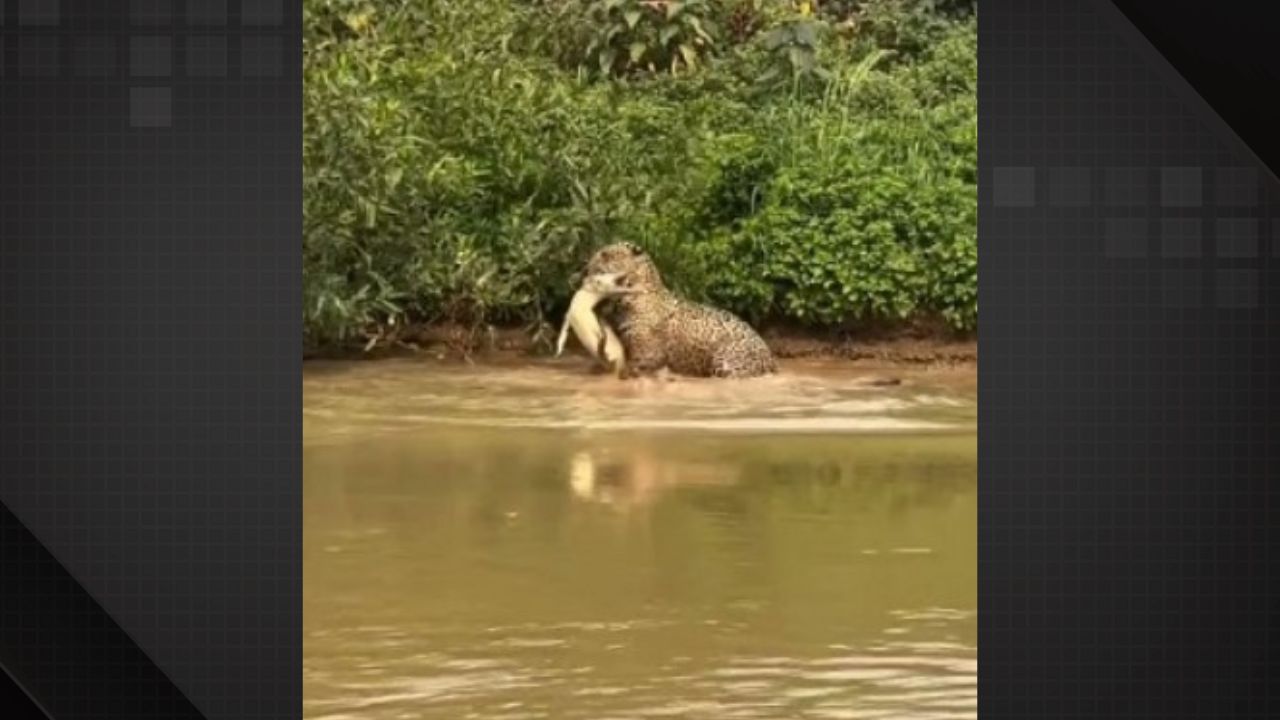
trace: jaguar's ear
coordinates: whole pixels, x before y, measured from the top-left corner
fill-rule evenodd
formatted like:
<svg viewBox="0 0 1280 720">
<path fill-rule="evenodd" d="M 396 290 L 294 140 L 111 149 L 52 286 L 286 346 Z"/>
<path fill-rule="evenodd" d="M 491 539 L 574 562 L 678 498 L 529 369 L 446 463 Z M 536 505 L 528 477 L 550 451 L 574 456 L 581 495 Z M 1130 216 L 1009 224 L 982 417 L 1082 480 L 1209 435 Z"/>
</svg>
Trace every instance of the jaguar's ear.
<svg viewBox="0 0 1280 720">
<path fill-rule="evenodd" d="M 620 289 L 626 292 L 632 293 L 643 292 L 647 281 L 647 276 L 643 271 L 637 270 L 630 270 L 618 279 L 617 284 Z"/>
<path fill-rule="evenodd" d="M 634 243 L 627 241 L 629 242 L 625 242 L 625 246 L 630 252 L 634 256 L 640 256 L 644 254 L 644 250 L 640 247 Z"/>
</svg>

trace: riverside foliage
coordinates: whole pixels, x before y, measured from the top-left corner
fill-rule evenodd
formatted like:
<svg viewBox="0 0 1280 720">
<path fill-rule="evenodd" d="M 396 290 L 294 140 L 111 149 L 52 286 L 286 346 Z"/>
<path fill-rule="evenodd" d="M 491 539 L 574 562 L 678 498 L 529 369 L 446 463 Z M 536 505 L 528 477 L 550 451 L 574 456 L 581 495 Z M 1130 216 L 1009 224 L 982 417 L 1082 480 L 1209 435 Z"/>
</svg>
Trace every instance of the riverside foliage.
<svg viewBox="0 0 1280 720">
<path fill-rule="evenodd" d="M 783 322 L 827 330 L 941 317 L 955 330 L 973 330 L 977 322 L 976 185 L 976 24 L 974 3 L 937 0 L 874 0 L 810 3 L 781 0 L 304 0 L 304 324 L 307 344 L 315 348 L 375 340 L 404 323 L 446 320 L 467 325 L 524 324 L 532 328 L 567 307 L 571 277 L 595 247 L 611 241 L 633 240 L 651 251 L 672 288 L 760 323 Z"/>
</svg>

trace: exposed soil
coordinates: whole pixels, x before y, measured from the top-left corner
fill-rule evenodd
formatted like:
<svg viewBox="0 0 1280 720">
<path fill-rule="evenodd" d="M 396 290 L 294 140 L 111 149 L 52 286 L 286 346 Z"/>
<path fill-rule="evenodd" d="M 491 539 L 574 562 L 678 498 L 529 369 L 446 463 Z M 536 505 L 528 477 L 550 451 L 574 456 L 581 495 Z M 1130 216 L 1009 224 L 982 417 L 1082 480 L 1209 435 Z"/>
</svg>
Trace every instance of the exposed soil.
<svg viewBox="0 0 1280 720">
<path fill-rule="evenodd" d="M 977 337 L 959 337 L 939 326 L 920 323 L 910 327 L 887 330 L 832 331 L 818 332 L 793 327 L 767 326 L 760 332 L 779 360 L 845 360 L 867 367 L 920 366 L 951 366 L 958 370 L 972 372 L 977 362 Z M 372 359 L 423 355 L 444 362 L 476 362 L 506 364 L 535 357 L 545 357 L 554 352 L 555 328 L 491 328 L 471 329 L 459 324 L 438 323 L 405 327 L 391 341 L 381 340 L 368 348 L 356 347 L 307 353 L 303 359 Z M 576 340 L 569 345 L 576 349 Z"/>
</svg>

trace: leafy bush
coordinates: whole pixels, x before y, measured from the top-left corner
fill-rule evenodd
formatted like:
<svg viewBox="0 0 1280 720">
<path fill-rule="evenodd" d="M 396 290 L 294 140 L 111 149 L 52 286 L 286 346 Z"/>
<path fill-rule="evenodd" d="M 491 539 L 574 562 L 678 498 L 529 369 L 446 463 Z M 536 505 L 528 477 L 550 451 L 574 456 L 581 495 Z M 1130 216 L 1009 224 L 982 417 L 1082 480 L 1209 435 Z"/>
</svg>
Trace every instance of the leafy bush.
<svg viewBox="0 0 1280 720">
<path fill-rule="evenodd" d="M 820 37 L 825 27 L 822 22 L 805 17 L 778 24 L 763 37 L 763 44 L 770 54 L 774 66 L 760 78 L 766 82 L 784 75 L 796 83 L 813 77 L 823 80 L 830 80 L 830 72 L 818 65 L 817 58 Z"/>
<path fill-rule="evenodd" d="M 662 4 L 641 0 L 590 0 L 586 6 L 587 29 L 591 36 L 587 44 L 586 53 L 606 75 L 647 70 L 653 72 L 660 68 L 674 72 L 681 67 L 692 69 L 714 48 L 716 41 L 709 31 L 714 29 L 710 22 L 710 3 L 705 0 L 671 0 Z"/>
<path fill-rule="evenodd" d="M 959 330 L 976 327 L 976 30 L 971 16 L 947 8 L 926 19 L 927 47 L 884 42 L 875 32 L 831 33 L 836 17 L 801 18 L 789 0 L 717 0 L 677 3 L 572 0 L 448 2 L 444 0 L 305 0 L 304 275 L 306 341 L 312 346 L 364 343 L 408 322 L 537 323 L 563 310 L 572 291 L 569 280 L 596 246 L 624 238 L 649 248 L 673 288 L 762 322 L 785 319 L 827 327 L 938 314 Z M 781 56 L 789 82 L 767 82 Z M 681 44 L 697 48 L 689 62 Z M 581 70 L 607 68 L 607 77 Z M 617 51 L 602 65 L 599 53 Z"/>
</svg>

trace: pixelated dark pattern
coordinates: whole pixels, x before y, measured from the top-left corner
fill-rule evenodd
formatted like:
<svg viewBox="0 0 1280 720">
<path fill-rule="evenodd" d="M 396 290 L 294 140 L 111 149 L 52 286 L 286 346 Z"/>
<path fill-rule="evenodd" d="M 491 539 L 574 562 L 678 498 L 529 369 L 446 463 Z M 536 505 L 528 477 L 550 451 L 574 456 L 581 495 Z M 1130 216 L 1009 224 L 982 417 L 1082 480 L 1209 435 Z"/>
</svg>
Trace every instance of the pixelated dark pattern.
<svg viewBox="0 0 1280 720">
<path fill-rule="evenodd" d="M 0 504 L 0 575 L 5 581 L 0 591 L 0 666 L 55 718 L 198 720 L 201 714 L 40 542 L 21 523 L 7 508 Z M 6 706 L 5 718 L 15 717 Z"/>
<path fill-rule="evenodd" d="M 1036 177 L 1035 168 L 1029 167 L 995 167 L 992 174 L 993 199 L 994 205 L 1008 207 L 1030 207 L 1034 205 L 1036 200 Z"/>
<path fill-rule="evenodd" d="M 1214 224 L 1214 230 L 1218 258 L 1253 258 L 1258 256 L 1258 228 L 1259 222 L 1258 218 L 1238 217 L 1218 217 Z"/>
<path fill-rule="evenodd" d="M 131 38 L 130 47 L 130 73 L 135 77 L 141 77 L 152 78 L 169 76 L 172 71 L 172 62 L 173 50 L 171 37 L 165 36 L 136 35 Z"/>
<path fill-rule="evenodd" d="M 270 37 L 244 37 L 241 43 L 241 72 L 243 77 L 248 78 L 274 77 L 280 74 L 282 66 L 282 46 L 278 38 Z"/>
<path fill-rule="evenodd" d="M 1091 169 L 1086 167 L 1054 167 L 1048 169 L 1048 181 L 1049 201 L 1050 205 L 1069 206 L 1085 206 L 1091 204 L 1092 186 Z"/>
<path fill-rule="evenodd" d="M 227 73 L 227 47 L 226 38 L 221 36 L 193 36 L 186 39 L 186 72 L 189 77 L 224 77 Z"/>
<path fill-rule="evenodd" d="M 1161 219 L 1161 254 L 1167 258 L 1191 258 L 1200 257 L 1203 253 L 1203 235 L 1204 219 L 1197 217 L 1166 217 Z"/>
<path fill-rule="evenodd" d="M 1271 3 L 1239 3 L 1239 10 L 1229 6 L 1213 7 L 1191 0 L 1112 0 L 1114 4 L 1159 51 L 1164 61 L 1161 71 L 1176 74 L 1183 79 L 1179 84 L 1191 88 L 1203 106 L 1208 107 L 1248 146 L 1240 155 L 1241 160 L 1257 160 L 1273 169 L 1280 167 L 1280 135 L 1276 131 L 1277 114 L 1272 103 L 1262 100 L 1280 85 L 1280 64 L 1277 60 L 1275 18 Z"/>
<path fill-rule="evenodd" d="M 13 0 L 17 3 L 18 24 L 27 27 L 47 27 L 60 25 L 62 14 L 62 0 Z"/>
<path fill-rule="evenodd" d="M 1117 258 L 1140 258 L 1148 255 L 1149 237 L 1149 222 L 1147 218 L 1141 217 L 1132 218 L 1123 217 L 1119 218 L 1106 218 L 1103 231 L 1106 256 Z"/>
<path fill-rule="evenodd" d="M 166 86 L 162 87 L 152 87 L 143 86 L 130 88 L 129 122 L 132 127 L 141 128 L 163 128 L 172 126 L 172 89 Z"/>
<path fill-rule="evenodd" d="M 130 0 L 130 18 L 132 24 L 140 26 L 161 26 L 168 25 L 172 19 L 173 6 L 177 0 Z"/>
<path fill-rule="evenodd" d="M 29 693 L 16 682 L 10 674 L 6 672 L 4 667 L 0 665 L 0 707 L 5 709 L 6 717 L 15 720 L 52 720 L 48 713 L 38 706 L 36 702 Z"/>
<path fill-rule="evenodd" d="M 46 77 L 56 77 L 61 69 L 61 57 L 62 39 L 54 36 L 33 34 L 24 34 L 16 37 L 18 52 L 18 67 L 20 76 L 37 78 Z"/>
<path fill-rule="evenodd" d="M 199 26 L 218 26 L 227 24 L 227 0 L 182 0 L 186 12 L 185 19 L 188 24 Z"/>
<path fill-rule="evenodd" d="M 241 16 L 243 24 L 253 26 L 270 26 L 279 25 L 282 20 L 282 0 L 241 0 Z"/>
<path fill-rule="evenodd" d="M 173 2 L 168 25 L 133 24 L 130 0 L 2 0 L 8 15 L 0 30 L 6 65 L 0 85 L 0 458 L 0 498 L 201 712 L 214 719 L 295 717 L 301 708 L 300 323 L 300 3 L 285 3 L 281 25 L 244 27 L 239 4 Z M 55 645 L 74 665 L 46 664 L 35 668 L 64 691 L 57 699 L 85 708 L 94 685 L 65 685 L 101 657 L 89 648 L 104 620 L 87 610 L 59 635 L 8 634 L 5 650 Z M 186 75 L 186 41 L 192 33 L 227 35 L 233 52 L 227 78 L 193 78 Z M 238 64 L 241 33 L 280 38 L 283 58 L 279 75 L 241 81 Z M 136 35 L 172 37 L 171 73 L 163 77 L 131 77 L 131 38 Z M 116 69 L 105 77 L 88 77 L 76 69 L 81 38 L 112 38 Z M 57 71 L 39 76 L 18 71 L 26 38 L 58 41 Z M 134 90 L 168 92 L 169 123 L 134 123 Z M 6 567 L 0 594 L 42 579 L 35 566 Z M 225 28 L 186 22 L 192 5 L 211 23 L 226 14 Z M 98 717 L 177 717 L 140 706 L 143 714 Z"/>
<path fill-rule="evenodd" d="M 1258 199 L 1259 175 L 1256 167 L 1226 167 L 1217 169 L 1216 192 L 1217 197 L 1215 204 L 1219 207 L 1252 207 L 1256 205 Z"/>
<path fill-rule="evenodd" d="M 1279 525 L 1274 494 L 1278 354 L 1275 339 L 1276 259 L 1263 256 L 1219 258 L 1212 234 L 1217 217 L 1276 218 L 1278 194 L 1274 177 L 1167 73 L 1156 68 L 1158 57 L 1115 7 L 1105 2 L 982 0 L 979 13 L 980 295 L 980 678 L 983 718 L 1272 718 L 1278 715 L 1273 678 L 1275 596 L 1269 588 Z M 996 201 L 998 171 L 1010 167 L 1092 167 L 1103 182 L 1088 207 L 1045 203 L 1015 208 Z M 1262 186 L 1253 207 L 1237 187 L 1240 176 L 1217 168 L 1255 167 Z M 1177 20 L 1195 24 L 1205 13 L 1230 17 L 1243 8 L 1200 4 Z M 1231 35 L 1200 36 L 1214 53 L 1230 53 Z M 1163 205 L 1167 168 L 1191 168 L 1198 172 L 1172 172 L 1174 203 Z M 1202 229 L 1194 239 L 1163 240 L 1171 219 L 1174 230 Z M 1147 245 L 1133 241 L 1130 222 L 1151 229 Z M 1231 192 L 1217 192 L 1223 176 L 1234 178 Z"/>
<path fill-rule="evenodd" d="M 1160 168 L 1161 186 L 1161 205 L 1166 208 L 1185 207 L 1199 207 L 1204 203 L 1203 182 L 1204 168 L 1196 166 L 1189 167 L 1175 166 Z"/>
<path fill-rule="evenodd" d="M 76 39 L 72 65 L 76 74 L 85 77 L 112 77 L 116 71 L 117 44 L 115 37 L 105 36 L 88 36 Z"/>
</svg>

